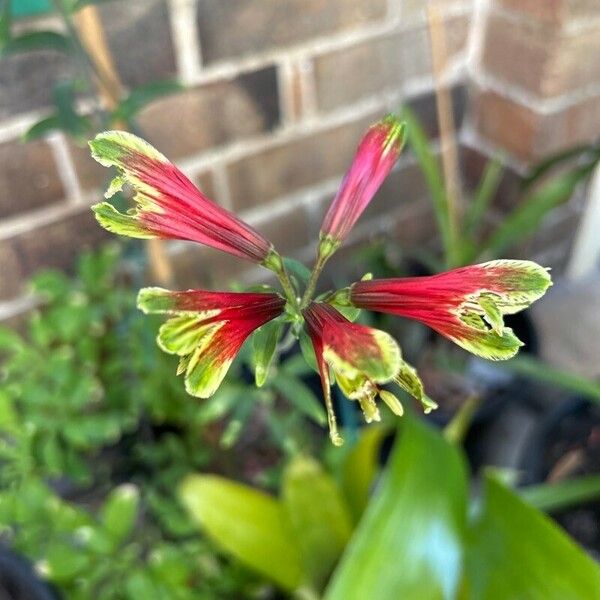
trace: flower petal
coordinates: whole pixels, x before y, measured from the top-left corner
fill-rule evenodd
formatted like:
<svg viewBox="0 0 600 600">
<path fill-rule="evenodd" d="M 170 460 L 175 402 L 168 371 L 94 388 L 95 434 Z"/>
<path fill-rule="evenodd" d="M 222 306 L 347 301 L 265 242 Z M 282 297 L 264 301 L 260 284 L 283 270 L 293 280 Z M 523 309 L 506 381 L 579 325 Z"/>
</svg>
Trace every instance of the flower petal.
<svg viewBox="0 0 600 600">
<path fill-rule="evenodd" d="M 274 253 L 271 243 L 233 214 L 211 201 L 194 186 L 188 178 L 159 152 L 146 142 L 131 134 L 119 131 L 109 131 L 100 134 L 90 142 L 93 157 L 101 164 L 108 167 L 114 166 L 120 171 L 110 185 L 105 197 L 110 197 L 128 183 L 135 189 L 135 209 L 127 214 L 120 213 L 108 203 L 104 202 L 92 207 L 100 224 L 108 230 L 118 234 L 140 238 L 155 237 L 195 241 L 246 259 L 261 263 Z"/>
</svg>

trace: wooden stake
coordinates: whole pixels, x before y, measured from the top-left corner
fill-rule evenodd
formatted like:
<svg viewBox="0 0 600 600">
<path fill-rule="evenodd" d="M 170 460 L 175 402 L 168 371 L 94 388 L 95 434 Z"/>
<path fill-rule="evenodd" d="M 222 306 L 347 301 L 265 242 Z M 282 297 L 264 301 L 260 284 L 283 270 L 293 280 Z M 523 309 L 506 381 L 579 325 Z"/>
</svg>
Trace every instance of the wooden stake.
<svg viewBox="0 0 600 600">
<path fill-rule="evenodd" d="M 456 142 L 456 135 L 451 95 L 448 86 L 444 84 L 443 77 L 447 64 L 447 48 L 445 36 L 444 24 L 440 7 L 435 4 L 429 4 L 427 10 L 431 49 L 433 73 L 435 81 L 436 104 L 440 133 L 441 156 L 449 209 L 450 223 L 456 240 L 461 210 L 462 199 L 460 183 L 458 157 Z"/>
<path fill-rule="evenodd" d="M 108 111 L 114 109 L 118 104 L 123 94 L 123 86 L 117 73 L 111 53 L 106 40 L 97 7 L 89 4 L 74 14 L 74 22 L 81 42 L 95 66 L 97 74 L 95 78 L 99 94 Z M 158 239 L 149 239 L 148 244 L 148 258 L 153 278 L 162 285 L 169 286 L 173 280 L 173 270 L 163 243 Z M 119 128 L 126 129 L 126 124 L 118 123 Z"/>
</svg>

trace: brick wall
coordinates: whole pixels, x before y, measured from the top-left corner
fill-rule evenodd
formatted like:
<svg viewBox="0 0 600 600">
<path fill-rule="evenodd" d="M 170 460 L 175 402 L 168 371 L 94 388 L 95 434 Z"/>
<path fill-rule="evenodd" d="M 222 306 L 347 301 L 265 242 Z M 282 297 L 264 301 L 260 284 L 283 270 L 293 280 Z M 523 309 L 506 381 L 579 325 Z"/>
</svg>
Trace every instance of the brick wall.
<svg viewBox="0 0 600 600">
<path fill-rule="evenodd" d="M 433 136 L 437 135 L 433 77 L 424 0 L 116 0 L 100 4 L 101 16 L 120 76 L 128 87 L 174 76 L 187 86 L 185 91 L 150 104 L 138 117 L 142 134 L 175 162 L 213 199 L 236 212 L 272 239 L 281 251 L 309 259 L 325 206 L 330 201 L 367 123 L 409 101 Z M 447 48 L 446 82 L 452 87 L 458 127 L 466 104 L 467 80 L 471 80 L 464 155 L 467 172 L 476 171 L 488 148 L 504 147 L 519 164 L 561 145 L 561 130 L 582 141 L 600 121 L 594 116 L 593 83 L 600 85 L 597 60 L 580 64 L 576 58 L 595 49 L 598 38 L 586 24 L 594 0 L 563 0 L 571 12 L 559 11 L 561 0 L 490 0 L 440 0 Z M 62 55 L 46 51 L 0 58 L 0 319 L 27 308 L 22 282 L 41 266 L 69 268 L 78 250 L 108 238 L 94 221 L 88 206 L 99 199 L 108 175 L 82 149 L 59 133 L 24 145 L 19 138 L 29 125 L 49 111 L 52 84 L 73 74 L 73 66 Z M 387 231 L 402 244 L 414 244 L 432 238 L 433 226 L 422 178 L 410 157 L 405 156 L 354 234 L 355 242 L 378 231 Z M 192 285 L 208 278 L 253 277 L 239 271 L 244 265 L 219 253 L 175 242 L 168 249 L 181 285 Z M 531 43 L 535 78 L 497 49 Z M 60 22 L 50 15 L 16 24 L 19 29 L 61 28 Z M 546 125 L 553 112 L 566 112 L 555 133 Z M 579 38 L 580 26 L 590 34 Z M 501 126 L 507 120 L 519 127 Z"/>
</svg>

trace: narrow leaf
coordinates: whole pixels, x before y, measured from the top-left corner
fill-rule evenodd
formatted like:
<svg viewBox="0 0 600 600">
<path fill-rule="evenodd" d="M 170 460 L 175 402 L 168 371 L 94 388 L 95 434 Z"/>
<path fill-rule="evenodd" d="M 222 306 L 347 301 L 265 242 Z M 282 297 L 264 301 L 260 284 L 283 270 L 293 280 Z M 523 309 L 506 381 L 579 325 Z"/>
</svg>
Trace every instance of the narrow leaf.
<svg viewBox="0 0 600 600">
<path fill-rule="evenodd" d="M 127 121 L 131 120 L 143 107 L 160 98 L 185 89 L 182 85 L 175 81 L 159 81 L 135 88 L 130 93 L 127 97 L 122 100 L 113 112 L 111 116 L 112 122 Z"/>
<path fill-rule="evenodd" d="M 299 283 L 306 285 L 310 278 L 311 272 L 304 264 L 299 261 L 289 257 L 284 257 L 283 260 L 284 265 L 287 271 L 294 276 Z"/>
<path fill-rule="evenodd" d="M 309 387 L 304 384 L 300 379 L 289 374 L 275 376 L 272 383 L 278 391 L 296 408 L 303 414 L 317 423 L 322 426 L 327 423 L 327 418 L 322 404 Z"/>
<path fill-rule="evenodd" d="M 253 356 L 253 361 L 255 369 L 255 380 L 257 387 L 262 387 L 267 379 L 269 371 L 275 352 L 280 335 L 283 323 L 281 320 L 274 320 L 263 325 L 254 333 L 252 338 Z"/>
<path fill-rule="evenodd" d="M 112 491 L 105 503 L 102 509 L 101 517 L 105 529 L 116 543 L 121 543 L 131 532 L 134 526 L 138 511 L 139 497 L 138 489 L 134 485 L 128 484 L 123 484 Z"/>
<path fill-rule="evenodd" d="M 571 480 L 563 481 L 551 484 L 547 483 L 527 487 L 518 491 L 521 498 L 531 505 L 543 511 L 550 512 L 562 509 L 566 507 L 600 499 L 600 475 L 590 475 Z"/>
<path fill-rule="evenodd" d="M 0 56 L 6 56 L 12 54 L 37 50 L 54 50 L 65 53 L 69 53 L 73 51 L 72 43 L 65 35 L 52 31 L 31 31 L 12 38 L 2 49 Z"/>
<path fill-rule="evenodd" d="M 499 159 L 495 159 L 488 162 L 472 201 L 465 216 L 465 231 L 467 235 L 472 235 L 476 233 L 497 191 L 501 179 L 503 167 L 502 163 Z"/>
</svg>

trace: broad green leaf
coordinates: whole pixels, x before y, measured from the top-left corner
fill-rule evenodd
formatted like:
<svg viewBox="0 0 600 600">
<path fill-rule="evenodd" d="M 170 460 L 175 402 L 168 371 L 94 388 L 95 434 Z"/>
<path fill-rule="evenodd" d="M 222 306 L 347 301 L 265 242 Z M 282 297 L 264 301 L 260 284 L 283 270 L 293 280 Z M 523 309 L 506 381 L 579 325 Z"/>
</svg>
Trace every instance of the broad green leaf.
<svg viewBox="0 0 600 600">
<path fill-rule="evenodd" d="M 279 373 L 274 377 L 272 382 L 275 388 L 296 408 L 303 414 L 317 423 L 322 426 L 327 423 L 327 419 L 323 405 L 308 386 L 302 382 L 299 378 L 295 377 L 290 374 Z"/>
<path fill-rule="evenodd" d="M 379 491 L 371 501 L 335 573 L 325 596 L 326 600 L 396 600 L 400 598 L 426 600 L 455 598 L 460 579 L 462 551 L 466 511 L 467 479 L 462 457 L 456 448 L 451 445 L 438 433 L 409 414 L 402 421 L 402 426 Z"/>
<path fill-rule="evenodd" d="M 286 269 L 290 274 L 294 276 L 296 280 L 304 285 L 306 285 L 310 278 L 311 272 L 304 264 L 299 261 L 289 257 L 283 257 L 283 263 Z"/>
<path fill-rule="evenodd" d="M 537 359 L 522 355 L 514 359 L 504 363 L 500 366 L 521 375 L 560 387 L 566 390 L 572 391 L 585 396 L 590 399 L 596 402 L 600 402 L 600 384 L 593 380 L 568 372 L 553 367 Z"/>
<path fill-rule="evenodd" d="M 2 49 L 0 56 L 6 56 L 12 54 L 37 50 L 54 50 L 65 53 L 69 53 L 73 51 L 72 43 L 65 35 L 52 31 L 31 31 L 12 38 Z"/>
<path fill-rule="evenodd" d="M 101 515 L 105 530 L 107 531 L 116 543 L 120 543 L 128 537 L 133 529 L 137 517 L 139 500 L 139 493 L 137 487 L 131 484 L 123 484 L 112 491 L 103 506 Z"/>
<path fill-rule="evenodd" d="M 42 567 L 44 574 L 52 581 L 65 583 L 70 581 L 90 567 L 90 557 L 83 553 L 78 549 L 56 540 L 52 540 L 47 549 L 47 557 L 45 562 Z"/>
<path fill-rule="evenodd" d="M 529 600 L 555 600 L 576 599 L 586 600 L 600 597 L 600 567 L 564 533 L 551 519 L 528 505 L 515 494 L 488 476 L 486 481 L 484 505 L 481 514 L 470 532 L 465 558 L 465 576 L 464 597 L 482 600 L 500 600 L 521 598 Z"/>
<path fill-rule="evenodd" d="M 351 535 L 352 527 L 348 508 L 337 484 L 323 469 L 320 464 L 311 458 L 298 456 L 291 461 L 284 471 L 282 489 L 282 502 L 293 528 L 302 556 L 306 570 L 314 587 L 318 590 L 322 589 L 344 549 Z"/>
<path fill-rule="evenodd" d="M 431 149 L 425 133 L 415 113 L 409 108 L 405 106 L 401 112 L 401 117 L 406 123 L 407 139 L 421 169 L 430 194 L 448 265 L 453 267 L 458 251 L 456 237 L 452 227 L 449 204 L 442 173 L 439 163 Z"/>
<path fill-rule="evenodd" d="M 282 320 L 276 319 L 261 326 L 252 336 L 253 360 L 255 371 L 255 382 L 258 387 L 262 387 L 266 381 L 268 376 L 270 367 L 273 359 L 283 324 Z"/>
<path fill-rule="evenodd" d="M 494 256 L 500 255 L 509 247 L 534 232 L 545 215 L 552 209 L 570 198 L 578 184 L 589 176 L 595 165 L 593 161 L 561 175 L 554 177 L 527 195 L 511 213 L 506 216 L 503 222 L 489 237 L 483 244 L 482 251 Z"/>
<path fill-rule="evenodd" d="M 289 591 L 296 589 L 306 578 L 302 565 L 299 551 L 291 533 L 291 528 L 281 503 L 270 495 L 247 486 L 212 475 L 191 475 L 185 479 L 180 489 L 180 498 L 194 521 L 224 550 L 246 565 Z"/>
<path fill-rule="evenodd" d="M 543 511 L 550 512 L 581 503 L 588 502 L 600 499 L 600 475 L 588 475 L 575 479 L 562 481 L 557 483 L 547 483 L 531 486 L 517 490 L 521 498 L 531 505 Z"/>
<path fill-rule="evenodd" d="M 390 431 L 387 427 L 380 425 L 374 425 L 361 429 L 361 434 L 357 442 L 344 460 L 341 473 L 341 484 L 355 521 L 358 522 L 368 504 L 371 493 L 379 467 L 379 454 L 382 441 Z"/>
<path fill-rule="evenodd" d="M 113 122 L 124 121 L 126 122 L 135 117 L 138 112 L 148 104 L 161 97 L 183 90 L 184 88 L 181 84 L 175 81 L 160 81 L 134 88 L 127 97 L 122 100 L 114 111 L 111 116 Z"/>
</svg>

